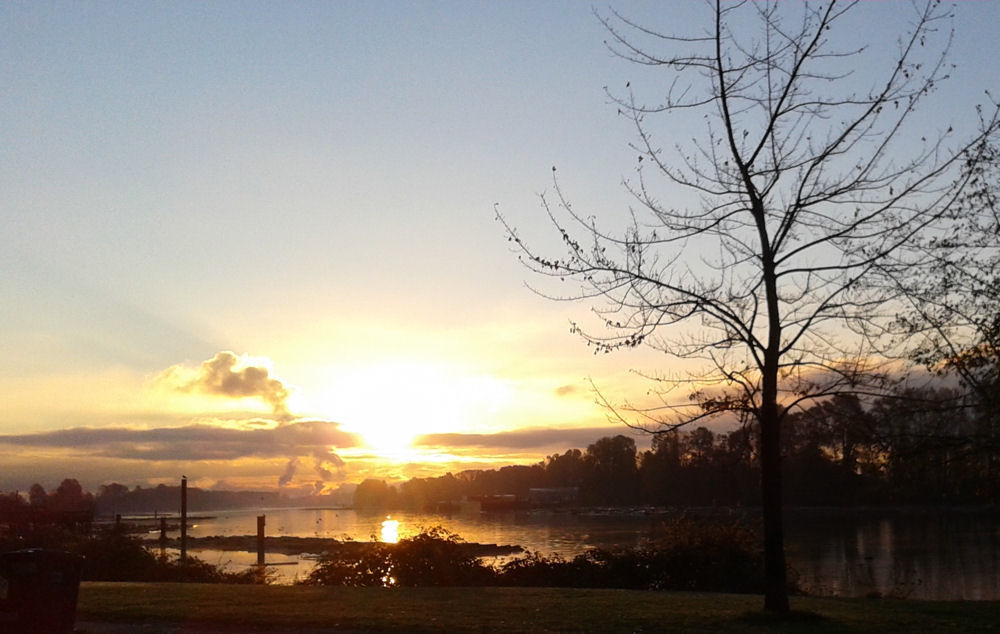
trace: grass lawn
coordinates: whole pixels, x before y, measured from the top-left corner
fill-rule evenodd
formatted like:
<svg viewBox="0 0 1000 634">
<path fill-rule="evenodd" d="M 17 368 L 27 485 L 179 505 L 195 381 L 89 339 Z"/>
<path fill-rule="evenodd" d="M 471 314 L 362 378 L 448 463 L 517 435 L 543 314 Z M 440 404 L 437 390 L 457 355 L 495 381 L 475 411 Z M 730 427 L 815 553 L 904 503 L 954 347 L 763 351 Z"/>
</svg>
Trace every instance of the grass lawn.
<svg viewBox="0 0 1000 634">
<path fill-rule="evenodd" d="M 455 632 L 530 632 L 553 631 L 582 632 L 733 631 L 798 631 L 821 632 L 862 631 L 984 631 L 1000 629 L 1000 602 L 941 602 L 865 599 L 793 598 L 793 615 L 782 623 L 760 613 L 761 597 L 740 595 L 542 588 L 405 588 L 395 589 L 283 586 L 248 586 L 201 584 L 106 583 L 90 582 L 81 585 L 77 619 L 81 621 L 137 623 L 171 623 L 234 628 L 271 628 L 275 631 L 293 631 L 297 628 L 324 628 L 356 631 Z"/>
</svg>

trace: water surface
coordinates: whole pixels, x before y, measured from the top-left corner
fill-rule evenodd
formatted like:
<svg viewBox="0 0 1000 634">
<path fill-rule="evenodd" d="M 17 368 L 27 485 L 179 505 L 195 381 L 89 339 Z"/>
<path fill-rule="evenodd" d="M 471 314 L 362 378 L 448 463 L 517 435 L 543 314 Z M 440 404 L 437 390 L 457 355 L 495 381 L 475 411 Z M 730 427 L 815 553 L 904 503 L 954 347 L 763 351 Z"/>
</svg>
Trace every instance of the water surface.
<svg viewBox="0 0 1000 634">
<path fill-rule="evenodd" d="M 1000 600 L 1000 525 L 995 517 L 969 513 L 929 514 L 900 514 L 889 517 L 864 517 L 852 513 L 797 516 L 790 510 L 786 538 L 789 565 L 800 586 L 809 593 L 830 596 L 891 596 L 931 599 Z M 661 522 L 655 515 L 577 514 L 562 512 L 461 513 L 452 515 L 401 512 L 384 513 L 337 509 L 268 509 L 213 512 L 211 518 L 197 520 L 188 533 L 193 536 L 256 534 L 256 515 L 265 514 L 267 536 L 325 537 L 363 541 L 382 537 L 384 521 L 393 520 L 399 539 L 409 536 L 438 525 L 461 536 L 465 541 L 499 545 L 516 544 L 528 550 L 570 558 L 592 547 L 631 546 L 656 535 Z M 268 554 L 267 562 L 290 564 L 276 567 L 281 581 L 290 582 L 309 573 L 314 561 L 303 557 Z M 191 552 L 214 564 L 250 565 L 256 562 L 256 553 L 209 551 Z"/>
</svg>

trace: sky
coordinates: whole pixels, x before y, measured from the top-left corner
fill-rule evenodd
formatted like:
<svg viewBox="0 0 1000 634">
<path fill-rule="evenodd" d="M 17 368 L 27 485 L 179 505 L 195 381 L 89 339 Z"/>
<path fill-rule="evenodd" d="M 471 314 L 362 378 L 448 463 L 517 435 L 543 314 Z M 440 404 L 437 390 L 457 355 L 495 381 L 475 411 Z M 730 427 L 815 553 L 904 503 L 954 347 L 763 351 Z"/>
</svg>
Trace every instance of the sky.
<svg viewBox="0 0 1000 634">
<path fill-rule="evenodd" d="M 578 2 L 41 2 L 0 4 L 0 392 L 0 490 L 76 477 L 89 490 L 109 481 L 144 486 L 188 476 L 196 486 L 314 491 L 370 477 L 398 479 L 538 460 L 611 434 L 629 432 L 596 403 L 592 384 L 616 402 L 642 398 L 649 386 L 630 370 L 661 371 L 676 363 L 664 354 L 642 349 L 597 356 L 570 332 L 570 321 L 587 316 L 587 303 L 551 302 L 525 287 L 531 276 L 511 250 L 494 209 L 542 244 L 555 244 L 537 197 L 552 188 L 552 167 L 557 165 L 561 188 L 595 214 L 621 213 L 629 203 L 621 184 L 635 164 L 634 131 L 604 92 L 634 81 L 655 93 L 667 80 L 613 55 L 604 44 L 607 35 L 590 4 Z M 984 88 L 998 85 L 998 70 L 982 52 L 1000 50 L 1000 4 L 968 2 L 956 6 L 953 74 L 932 111 L 967 123 Z M 709 24 L 703 3 L 622 2 L 613 7 L 652 28 L 698 33 Z M 850 37 L 889 51 L 909 15 L 908 3 L 862 5 Z"/>
</svg>

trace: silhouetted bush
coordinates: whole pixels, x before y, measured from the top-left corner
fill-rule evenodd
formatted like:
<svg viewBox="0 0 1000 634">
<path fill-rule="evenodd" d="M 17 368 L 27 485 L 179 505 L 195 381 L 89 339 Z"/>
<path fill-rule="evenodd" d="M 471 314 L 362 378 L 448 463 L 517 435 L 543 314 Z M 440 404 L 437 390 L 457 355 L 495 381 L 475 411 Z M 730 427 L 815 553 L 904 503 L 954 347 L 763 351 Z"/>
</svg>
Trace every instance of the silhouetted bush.
<svg viewBox="0 0 1000 634">
<path fill-rule="evenodd" d="M 373 542 L 358 549 L 338 549 L 333 552 L 321 555 L 316 565 L 307 578 L 300 583 L 314 585 L 325 585 L 359 587 L 382 586 L 391 585 L 391 564 L 388 552 L 389 545 L 378 542 Z"/>
<path fill-rule="evenodd" d="M 217 566 L 189 555 L 183 563 L 177 555 L 155 554 L 137 538 L 112 528 L 98 532 L 81 541 L 71 550 L 85 557 L 83 576 L 84 580 L 106 581 L 202 582 L 207 583 L 270 583 L 275 575 L 272 569 L 252 567 L 241 571 L 231 571 L 222 566 Z"/>
<path fill-rule="evenodd" d="M 32 548 L 47 548 L 67 551 L 84 556 L 82 579 L 89 581 L 126 581 L 236 583 L 270 583 L 275 575 L 273 569 L 261 569 L 254 567 L 240 571 L 231 571 L 222 566 L 216 566 L 190 556 L 182 564 L 177 556 L 155 554 L 136 537 L 112 528 L 101 529 L 89 535 L 54 525 L 41 525 L 0 540 L 0 552 Z"/>
<path fill-rule="evenodd" d="M 664 522 L 662 536 L 634 548 L 591 549 L 569 561 L 557 556 L 547 557 L 534 553 L 511 561 L 502 566 L 499 575 L 501 585 L 645 589 L 732 592 L 761 592 L 763 579 L 763 559 L 755 534 L 737 523 L 697 521 L 685 517 Z"/>
<path fill-rule="evenodd" d="M 169 582 L 214 583 L 241 584 L 264 584 L 269 583 L 273 580 L 274 574 L 272 569 L 264 568 L 250 567 L 240 571 L 229 571 L 223 566 L 217 566 L 188 555 L 187 559 L 182 563 L 177 556 L 157 556 L 156 578 L 151 580 Z"/>
<path fill-rule="evenodd" d="M 113 530 L 101 530 L 90 538 L 80 541 L 72 550 L 84 556 L 83 580 L 106 581 L 146 581 L 159 580 L 161 572 L 157 557 L 151 552 L 135 537 Z"/>
<path fill-rule="evenodd" d="M 322 556 L 313 570 L 303 583 L 319 585 L 368 586 L 457 586 L 484 585 L 494 582 L 496 575 L 493 569 L 481 563 L 460 537 L 440 527 L 432 527 L 412 537 L 401 539 L 396 545 L 379 542 L 360 544 L 358 549 L 340 549 Z"/>
<path fill-rule="evenodd" d="M 85 538 L 77 531 L 58 524 L 39 523 L 41 524 L 24 525 L 15 527 L 0 527 L 0 552 L 4 552 L 30 548 L 65 549 L 67 544 L 74 544 Z"/>
<path fill-rule="evenodd" d="M 568 562 L 558 554 L 546 556 L 536 551 L 512 559 L 501 566 L 498 572 L 502 585 L 512 586 L 557 587 L 573 587 L 578 580 L 576 579 L 577 571 L 572 562 Z"/>
<path fill-rule="evenodd" d="M 463 540 L 458 536 L 440 527 L 434 527 L 410 538 L 404 539 L 390 549 L 392 566 L 391 575 L 398 586 L 462 586 L 483 585 L 489 583 L 495 575 L 493 569 L 483 564 L 469 549 L 464 547 Z"/>
<path fill-rule="evenodd" d="M 438 527 L 393 544 L 374 542 L 324 555 L 303 584 L 369 586 L 469 586 L 484 585 L 612 588 L 760 593 L 763 580 L 763 560 L 756 535 L 738 523 L 697 521 L 681 517 L 664 523 L 660 537 L 634 548 L 592 549 L 570 560 L 533 553 L 514 558 L 498 567 L 484 564 L 457 536 Z"/>
</svg>

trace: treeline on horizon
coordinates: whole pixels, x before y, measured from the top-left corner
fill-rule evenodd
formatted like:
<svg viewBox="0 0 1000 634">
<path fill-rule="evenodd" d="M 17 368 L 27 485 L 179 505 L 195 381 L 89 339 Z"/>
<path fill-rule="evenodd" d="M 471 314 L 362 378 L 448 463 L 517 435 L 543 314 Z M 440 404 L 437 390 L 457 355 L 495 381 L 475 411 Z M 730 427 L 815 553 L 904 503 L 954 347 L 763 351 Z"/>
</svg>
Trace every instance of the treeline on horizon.
<svg viewBox="0 0 1000 634">
<path fill-rule="evenodd" d="M 993 504 L 1000 498 L 1000 459 L 996 413 L 963 406 L 951 390 L 941 390 L 879 398 L 866 405 L 857 395 L 838 395 L 804 410 L 788 413 L 783 429 L 785 503 L 806 506 Z M 577 488 L 574 505 L 585 506 L 750 506 L 760 504 L 758 441 L 755 427 L 743 427 L 727 433 L 715 433 L 703 426 L 689 431 L 677 430 L 654 434 L 649 451 L 638 451 L 634 439 L 623 435 L 601 438 L 583 450 L 572 449 L 531 466 L 509 466 L 494 470 L 473 470 L 431 478 L 415 478 L 395 486 L 380 480 L 366 480 L 355 490 L 355 508 L 431 510 L 460 499 L 513 494 L 526 501 L 532 488 Z"/>
<path fill-rule="evenodd" d="M 867 404 L 854 395 L 838 395 L 804 410 L 788 414 L 783 428 L 785 501 L 789 504 L 807 506 L 995 504 L 1000 497 L 1000 437 L 995 412 L 963 406 L 952 391 L 942 390 L 877 399 Z M 330 494 L 291 498 L 279 491 L 221 491 L 189 487 L 188 510 L 194 512 L 228 508 L 348 505 L 361 509 L 442 510 L 463 499 L 513 495 L 525 503 L 531 489 L 576 489 L 576 495 L 562 503 L 578 506 L 751 506 L 759 504 L 759 470 L 757 430 L 750 426 L 718 434 L 704 427 L 655 433 L 649 450 L 639 451 L 633 438 L 622 435 L 600 438 L 583 450 L 573 448 L 533 465 L 512 465 L 493 470 L 469 470 L 432 478 L 417 478 L 394 484 L 370 478 L 355 488 L 345 485 Z M 78 481 L 67 477 L 52 493 L 35 483 L 24 496 L 14 492 L 0 494 L 0 512 L 85 513 L 107 516 L 147 512 L 178 513 L 180 486 L 129 487 L 116 483 L 102 485 L 95 494 L 84 491 Z"/>
<path fill-rule="evenodd" d="M 163 484 L 145 488 L 138 486 L 131 489 L 122 484 L 112 483 L 100 486 L 96 494 L 85 491 L 75 478 L 65 478 L 53 492 L 48 492 L 38 483 L 31 485 L 26 498 L 17 491 L 0 494 L 0 521 L 7 515 L 23 512 L 31 512 L 58 522 L 77 522 L 83 516 L 90 518 L 94 516 L 112 517 L 117 514 L 160 513 L 170 515 L 180 513 L 180 486 Z M 188 511 L 193 513 L 225 509 L 301 506 L 306 504 L 325 505 L 337 504 L 347 506 L 351 504 L 353 487 L 324 495 L 312 495 L 301 497 L 289 497 L 278 491 L 245 491 L 215 490 L 188 487 Z"/>
</svg>

